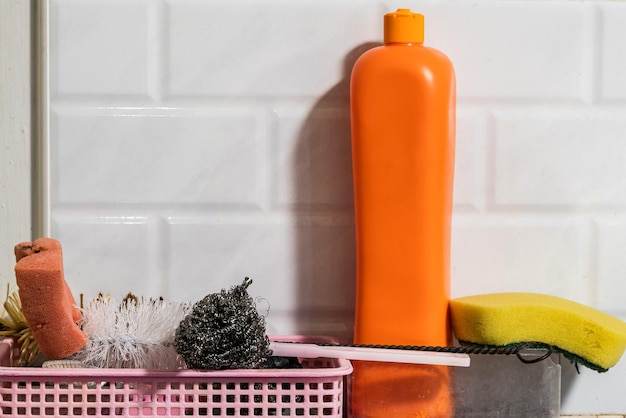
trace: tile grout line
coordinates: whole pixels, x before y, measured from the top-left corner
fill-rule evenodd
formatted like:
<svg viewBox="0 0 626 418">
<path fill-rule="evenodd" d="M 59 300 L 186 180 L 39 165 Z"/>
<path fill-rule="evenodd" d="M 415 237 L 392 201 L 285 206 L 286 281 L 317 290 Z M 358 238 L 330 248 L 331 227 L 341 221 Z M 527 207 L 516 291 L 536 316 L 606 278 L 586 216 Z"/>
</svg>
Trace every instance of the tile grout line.
<svg viewBox="0 0 626 418">
<path fill-rule="evenodd" d="M 598 103 L 600 95 L 600 88 L 601 84 L 599 59 L 601 55 L 601 13 L 598 7 L 594 4 L 584 4 L 583 26 L 582 30 L 584 35 L 582 46 L 583 50 L 582 55 L 583 60 L 581 76 L 581 94 L 583 102 L 589 106 L 593 106 Z"/>
</svg>

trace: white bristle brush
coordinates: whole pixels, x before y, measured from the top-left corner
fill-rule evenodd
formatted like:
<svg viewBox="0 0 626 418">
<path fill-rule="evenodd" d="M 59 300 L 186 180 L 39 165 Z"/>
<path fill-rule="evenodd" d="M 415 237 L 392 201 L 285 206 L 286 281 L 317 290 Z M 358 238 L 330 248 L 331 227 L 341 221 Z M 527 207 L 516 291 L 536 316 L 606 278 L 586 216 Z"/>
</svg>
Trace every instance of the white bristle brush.
<svg viewBox="0 0 626 418">
<path fill-rule="evenodd" d="M 175 330 L 182 319 L 190 312 L 191 308 L 189 304 L 170 302 L 151 299 L 145 300 L 129 295 L 120 302 L 112 298 L 100 296 L 83 309 L 82 329 L 89 339 L 87 345 L 72 357 L 73 359 L 81 361 L 88 367 L 111 368 L 137 368 L 175 370 L 184 366 L 173 345 Z"/>
</svg>

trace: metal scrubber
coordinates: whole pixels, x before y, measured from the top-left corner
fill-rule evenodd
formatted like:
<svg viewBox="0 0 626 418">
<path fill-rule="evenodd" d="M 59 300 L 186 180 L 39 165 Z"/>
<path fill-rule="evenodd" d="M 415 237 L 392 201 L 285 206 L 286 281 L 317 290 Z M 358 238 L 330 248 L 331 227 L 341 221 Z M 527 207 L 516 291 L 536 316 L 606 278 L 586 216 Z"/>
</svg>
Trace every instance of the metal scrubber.
<svg viewBox="0 0 626 418">
<path fill-rule="evenodd" d="M 269 339 L 266 334 L 264 318 L 258 314 L 254 301 L 248 294 L 247 289 L 253 281 L 246 276 L 242 284 L 232 287 L 231 289 L 208 295 L 194 305 L 190 314 L 183 319 L 176 330 L 174 343 L 177 351 L 184 360 L 188 368 L 197 369 L 213 370 L 247 368 L 262 368 L 272 353 L 269 348 Z"/>
</svg>

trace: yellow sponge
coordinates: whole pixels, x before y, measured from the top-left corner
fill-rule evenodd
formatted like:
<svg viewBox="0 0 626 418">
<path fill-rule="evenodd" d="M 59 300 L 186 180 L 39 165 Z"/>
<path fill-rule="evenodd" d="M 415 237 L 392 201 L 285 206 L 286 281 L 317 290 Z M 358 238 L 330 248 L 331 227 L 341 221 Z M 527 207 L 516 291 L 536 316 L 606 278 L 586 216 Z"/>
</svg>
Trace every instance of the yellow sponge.
<svg viewBox="0 0 626 418">
<path fill-rule="evenodd" d="M 551 345 L 555 351 L 562 353 L 571 360 L 601 372 L 606 371 L 617 363 L 626 348 L 626 323 L 608 314 L 578 303 L 557 297 L 532 293 L 494 293 L 457 298 L 450 301 L 452 327 L 456 337 L 460 342 L 484 345 L 502 346 L 513 345 L 528 342 L 538 342 Z"/>
</svg>

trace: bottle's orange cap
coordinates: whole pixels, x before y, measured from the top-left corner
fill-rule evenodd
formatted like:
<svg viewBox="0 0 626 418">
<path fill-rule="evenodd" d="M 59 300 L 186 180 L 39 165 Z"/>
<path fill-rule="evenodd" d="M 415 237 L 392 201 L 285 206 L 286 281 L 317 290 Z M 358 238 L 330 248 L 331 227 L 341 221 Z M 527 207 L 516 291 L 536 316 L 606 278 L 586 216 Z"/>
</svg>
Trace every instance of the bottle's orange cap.
<svg viewBox="0 0 626 418">
<path fill-rule="evenodd" d="M 384 43 L 423 43 L 424 39 L 424 17 L 422 14 L 414 13 L 409 9 L 399 9 L 395 12 L 385 14 L 384 19 Z"/>
</svg>

